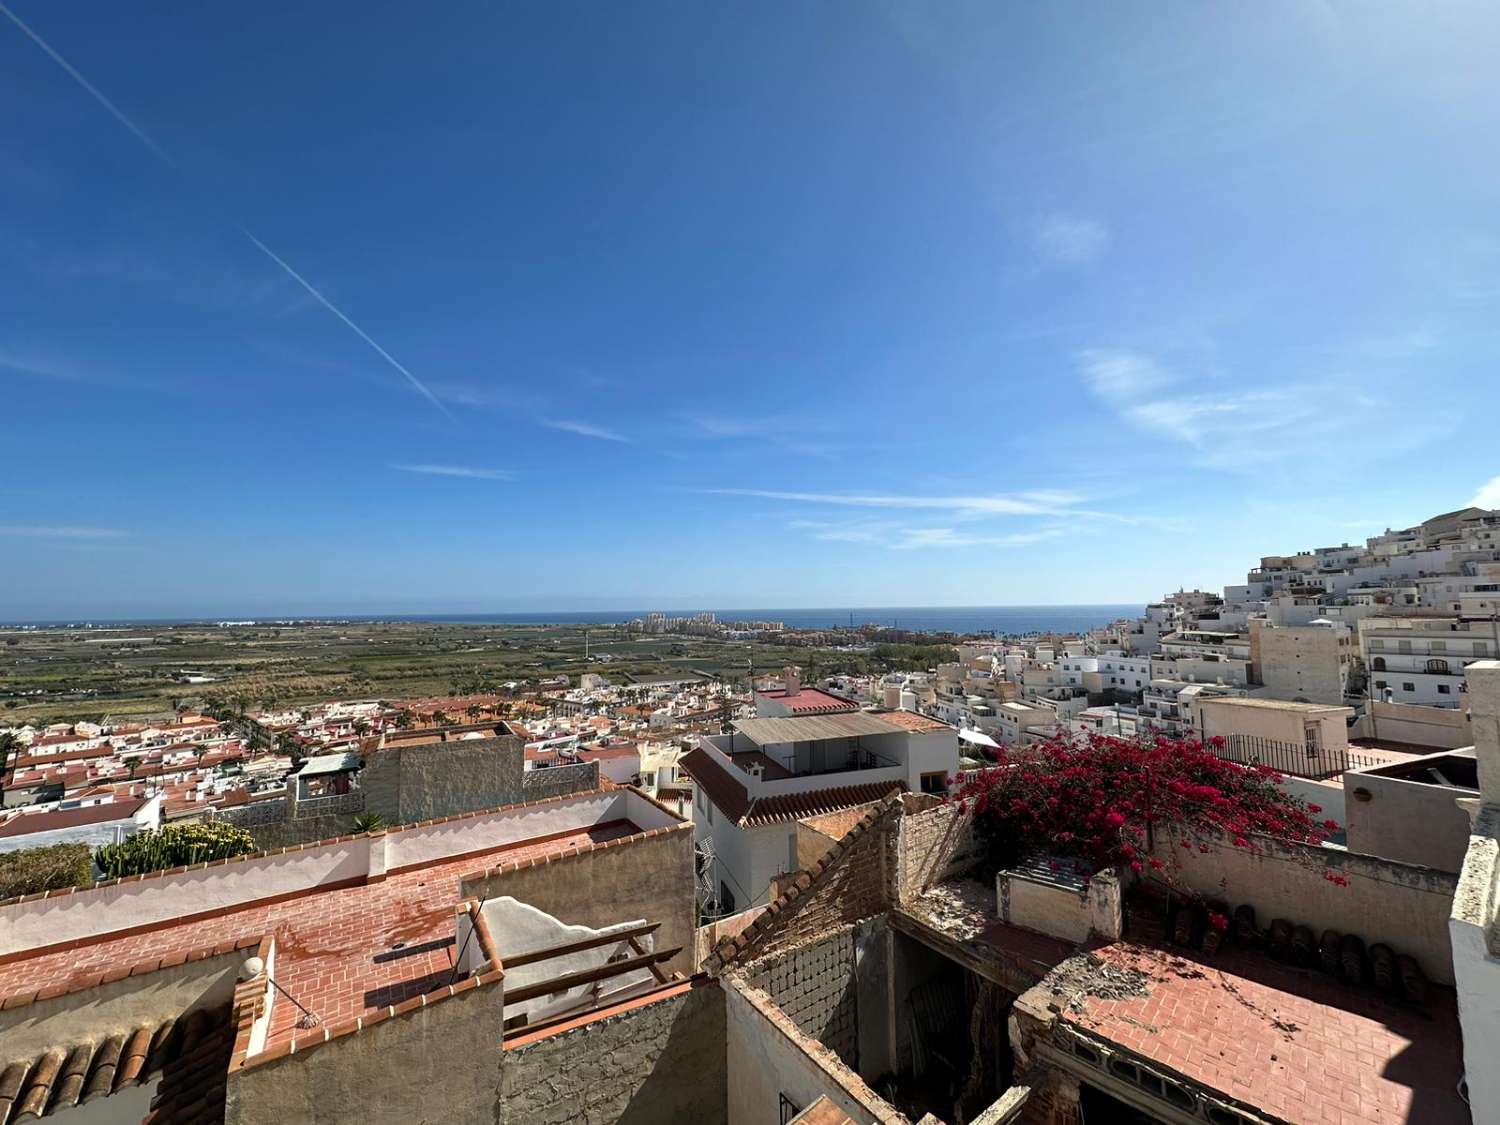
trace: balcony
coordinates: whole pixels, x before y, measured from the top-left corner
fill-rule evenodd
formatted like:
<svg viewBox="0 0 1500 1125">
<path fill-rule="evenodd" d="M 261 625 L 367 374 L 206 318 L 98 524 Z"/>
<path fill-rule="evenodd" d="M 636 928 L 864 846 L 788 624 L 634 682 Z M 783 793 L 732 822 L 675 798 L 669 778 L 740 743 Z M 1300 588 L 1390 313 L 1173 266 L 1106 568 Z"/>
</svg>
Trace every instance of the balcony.
<svg viewBox="0 0 1500 1125">
<path fill-rule="evenodd" d="M 861 771 L 903 768 L 902 763 L 857 742 L 852 745 L 824 745 L 816 742 L 789 744 L 793 752 L 779 760 L 760 750 L 737 750 L 727 755 L 731 764 L 744 773 L 768 782 Z"/>
</svg>

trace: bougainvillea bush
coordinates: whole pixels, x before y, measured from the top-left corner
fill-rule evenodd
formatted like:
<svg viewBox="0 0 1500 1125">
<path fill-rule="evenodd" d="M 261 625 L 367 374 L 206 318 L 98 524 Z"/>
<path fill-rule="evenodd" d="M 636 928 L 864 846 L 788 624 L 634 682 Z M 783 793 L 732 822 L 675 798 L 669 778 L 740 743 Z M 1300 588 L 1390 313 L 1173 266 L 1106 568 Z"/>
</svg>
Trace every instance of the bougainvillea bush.
<svg viewBox="0 0 1500 1125">
<path fill-rule="evenodd" d="M 1247 766 L 1218 758 L 1215 744 L 1157 735 L 1126 738 L 1092 734 L 1082 737 L 1061 736 L 1027 747 L 1002 749 L 998 763 L 966 778 L 953 795 L 961 810 L 974 816 L 975 831 L 990 863 L 999 870 L 1032 853 L 1066 858 L 1085 875 L 1116 868 L 1154 876 L 1175 886 L 1179 849 L 1206 851 L 1226 843 L 1254 852 L 1260 835 L 1306 844 L 1321 844 L 1339 824 L 1319 818 L 1320 806 L 1308 804 L 1279 787 L 1280 773 L 1262 765 Z M 1335 871 L 1325 871 L 1325 878 L 1338 884 L 1347 881 Z"/>
</svg>

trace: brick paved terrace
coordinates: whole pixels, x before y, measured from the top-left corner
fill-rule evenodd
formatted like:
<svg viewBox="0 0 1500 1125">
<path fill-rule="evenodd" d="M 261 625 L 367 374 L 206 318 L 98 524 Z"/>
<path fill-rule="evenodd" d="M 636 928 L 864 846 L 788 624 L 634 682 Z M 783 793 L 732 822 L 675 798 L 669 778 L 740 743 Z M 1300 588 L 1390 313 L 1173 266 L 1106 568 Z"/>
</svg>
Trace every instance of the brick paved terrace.
<svg viewBox="0 0 1500 1125">
<path fill-rule="evenodd" d="M 69 1007 L 94 1003 L 94 988 L 208 956 L 253 950 L 268 934 L 274 941 L 272 976 L 282 990 L 273 1002 L 267 1047 L 287 1041 L 298 1028 L 315 1026 L 298 1005 L 316 1015 L 316 1027 L 340 1025 L 457 983 L 456 964 L 473 965 L 457 946 L 457 915 L 464 877 L 618 841 L 641 840 L 687 826 L 674 814 L 633 790 L 609 790 L 513 805 L 243 857 L 0 903 L 0 1006 L 8 1009 L 70 995 Z"/>
<path fill-rule="evenodd" d="M 1190 951 L 1120 942 L 1093 951 L 1108 963 L 1140 969 L 1149 979 L 1146 995 L 1119 999 L 1085 996 L 1076 1001 L 1082 1012 L 1063 1006 L 1063 1020 L 1211 1089 L 1285 1121 L 1321 1125 L 1445 1125 L 1470 1122 L 1468 1109 L 1454 1091 L 1463 1066 L 1453 990 L 1433 985 L 1423 1011 L 1368 988 L 1349 986 L 1321 973 L 1284 966 L 1255 951 L 1225 950 L 1210 959 Z"/>
<path fill-rule="evenodd" d="M 0 965 L 0 997 L 30 990 L 85 987 L 102 973 L 183 952 L 270 933 L 276 937 L 275 979 L 294 998 L 330 1026 L 450 984 L 456 958 L 454 917 L 460 877 L 501 863 L 516 862 L 629 836 L 640 830 L 628 820 L 601 824 L 538 841 L 524 841 L 394 874 L 381 882 L 310 892 L 286 901 L 246 907 L 209 918 L 167 925 Z M 276 998 L 267 1045 L 289 1038 L 302 1013 L 283 997 Z"/>
</svg>

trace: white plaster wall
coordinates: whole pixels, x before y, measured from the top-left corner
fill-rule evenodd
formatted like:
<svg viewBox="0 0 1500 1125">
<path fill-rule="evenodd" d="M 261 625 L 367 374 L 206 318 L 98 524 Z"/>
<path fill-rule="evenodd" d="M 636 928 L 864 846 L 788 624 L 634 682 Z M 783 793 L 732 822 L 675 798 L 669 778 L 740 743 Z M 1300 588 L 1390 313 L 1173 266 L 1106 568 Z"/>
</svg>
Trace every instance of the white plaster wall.
<svg viewBox="0 0 1500 1125">
<path fill-rule="evenodd" d="M 911 792 L 919 792 L 921 774 L 941 771 L 950 776 L 959 770 L 957 731 L 944 730 L 924 733 L 913 732 L 908 740 L 906 785 Z"/>
<path fill-rule="evenodd" d="M 389 870 L 438 861 L 456 855 L 495 848 L 547 835 L 578 830 L 625 814 L 614 810 L 622 807 L 614 794 L 578 800 L 508 808 L 486 816 L 470 817 L 390 832 L 386 836 L 386 863 Z"/>
<path fill-rule="evenodd" d="M 564 923 L 554 916 L 509 896 L 486 901 L 481 911 L 499 946 L 507 992 L 600 966 L 611 960 L 638 956 L 625 940 L 513 968 L 504 965 L 505 957 L 595 937 L 640 925 L 645 919 L 626 920 L 602 929 Z M 657 984 L 649 970 L 641 969 L 594 984 L 584 985 L 517 1004 L 505 1003 L 506 1019 L 525 1013 L 533 1021 L 571 1010 L 582 1005 L 616 1000 Z M 647 934 L 636 939 L 644 951 L 653 951 L 656 934 Z"/>
<path fill-rule="evenodd" d="M 680 819 L 634 790 L 626 790 L 612 794 L 611 817 L 628 819 L 643 830 L 671 827 L 681 823 Z"/>
<path fill-rule="evenodd" d="M 189 914 L 231 908 L 262 899 L 367 875 L 369 840 L 355 840 L 229 863 L 167 876 L 156 876 L 59 896 L 0 907 L 0 955 L 140 926 L 155 924 Z"/>
<path fill-rule="evenodd" d="M 803 1048 L 754 1006 L 735 986 L 725 987 L 729 1125 L 779 1125 L 779 1095 L 785 1094 L 803 1110 L 825 1095 L 858 1125 L 875 1125 L 881 1118 L 871 1112 L 812 1060 Z"/>
<path fill-rule="evenodd" d="M 1486 933 L 1496 916 L 1500 871 L 1500 809 L 1489 805 L 1481 813 L 1469 846 L 1449 923 L 1454 973 L 1464 1045 L 1464 1058 L 1473 1118 L 1476 1125 L 1500 1124 L 1500 1069 L 1494 1065 L 1494 1045 L 1500 1041 L 1500 960 L 1490 950 Z"/>
<path fill-rule="evenodd" d="M 1170 841 L 1157 841 L 1162 859 L 1182 864 L 1178 877 L 1189 888 L 1206 897 L 1224 899 L 1233 907 L 1247 902 L 1256 909 L 1258 925 L 1265 926 L 1276 917 L 1309 926 L 1316 934 L 1327 928 L 1360 936 L 1367 944 L 1379 941 L 1416 958 L 1428 978 L 1443 984 L 1453 984 L 1453 968 L 1447 921 L 1457 881 L 1453 875 L 1422 867 L 1332 849 L 1280 844 L 1257 836 L 1255 853 L 1225 843 L 1211 847 L 1208 853 L 1174 847 Z M 1349 886 L 1335 886 L 1323 877 L 1326 869 L 1348 877 Z"/>
<path fill-rule="evenodd" d="M 1023 928 L 1076 942 L 1082 942 L 1088 938 L 1090 930 L 1090 914 L 1088 898 L 1066 888 L 1035 881 L 1001 871 L 996 877 L 997 903 L 1001 905 L 1001 917 L 1006 922 Z"/>
<path fill-rule="evenodd" d="M 1322 811 L 1314 815 L 1320 820 L 1332 818 L 1342 826 L 1346 824 L 1347 798 L 1344 786 L 1334 782 L 1326 782 L 1283 775 L 1280 786 L 1283 790 L 1307 803 L 1319 806 Z M 1351 785 L 1357 784 L 1356 775 L 1346 775 Z"/>
</svg>

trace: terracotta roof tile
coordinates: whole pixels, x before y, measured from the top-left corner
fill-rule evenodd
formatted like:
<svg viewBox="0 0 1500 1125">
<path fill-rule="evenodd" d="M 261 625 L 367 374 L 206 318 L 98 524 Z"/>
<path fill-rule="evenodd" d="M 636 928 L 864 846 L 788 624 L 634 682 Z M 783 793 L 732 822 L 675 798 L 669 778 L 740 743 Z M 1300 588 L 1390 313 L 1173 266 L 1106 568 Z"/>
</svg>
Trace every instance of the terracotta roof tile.
<svg viewBox="0 0 1500 1125">
<path fill-rule="evenodd" d="M 55 1046 L 34 1059 L 13 1062 L 0 1071 L 0 1125 L 9 1125 L 25 1117 L 40 1117 L 112 1094 L 160 1074 L 161 1080 L 146 1121 L 161 1125 L 168 1123 L 222 1121 L 230 1042 L 228 1005 L 211 1009 L 196 1009 L 181 1018 L 67 1046 Z"/>
<path fill-rule="evenodd" d="M 691 776 L 722 814 L 742 827 L 751 827 L 786 822 L 830 813 L 874 802 L 905 788 L 904 783 L 897 781 L 872 782 L 769 797 L 750 798 L 744 786 L 730 775 L 705 749 L 695 748 L 682 755 L 678 766 Z"/>
</svg>

